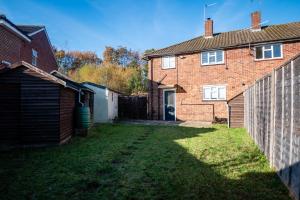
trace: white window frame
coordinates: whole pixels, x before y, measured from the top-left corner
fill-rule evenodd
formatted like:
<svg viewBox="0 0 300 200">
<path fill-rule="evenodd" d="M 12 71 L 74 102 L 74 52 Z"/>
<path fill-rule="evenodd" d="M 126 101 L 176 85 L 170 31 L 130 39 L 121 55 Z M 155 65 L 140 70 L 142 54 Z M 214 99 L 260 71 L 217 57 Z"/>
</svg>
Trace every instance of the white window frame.
<svg viewBox="0 0 300 200">
<path fill-rule="evenodd" d="M 267 44 L 256 46 L 255 47 L 255 61 L 268 60 L 278 59 L 282 59 L 283 57 L 283 47 L 282 43 L 273 43 L 271 44 Z M 280 45 L 281 56 L 279 57 L 274 57 L 274 51 L 273 46 L 276 45 Z M 266 51 L 265 48 L 265 46 L 267 46 L 270 45 L 271 47 L 271 51 L 272 57 L 270 58 L 265 58 L 264 52 Z M 258 59 L 256 57 L 256 52 L 257 48 L 260 48 L 258 47 L 262 47 L 262 58 Z"/>
<path fill-rule="evenodd" d="M 161 65 L 162 69 L 172 69 L 176 68 L 176 57 L 174 56 L 166 56 L 162 57 L 162 61 L 161 59 L 162 64 Z M 173 58 L 174 58 L 174 66 L 171 66 L 171 64 L 170 59 Z M 165 64 L 164 59 L 168 59 L 169 61 L 168 62 L 168 66 L 163 65 Z"/>
<path fill-rule="evenodd" d="M 202 89 L 203 98 L 202 99 L 206 101 L 226 101 L 227 99 L 227 89 L 226 85 L 204 85 Z M 212 90 L 212 88 L 217 88 L 218 93 L 218 97 L 216 98 L 212 98 L 212 92 L 210 95 L 211 97 L 209 98 L 205 98 L 205 89 L 209 89 Z M 225 98 L 220 98 L 219 95 L 219 90 L 220 88 L 224 88 L 225 90 Z"/>
<path fill-rule="evenodd" d="M 207 66 L 208 65 L 214 65 L 223 64 L 225 63 L 224 54 L 224 50 L 215 50 L 213 51 L 205 51 L 200 53 L 201 65 Z M 216 62 L 217 56 L 217 51 L 221 51 L 222 53 L 222 61 Z M 203 63 L 203 58 L 202 60 L 203 54 L 204 53 L 208 53 L 208 61 L 207 63 Z M 212 56 L 216 57 L 215 58 L 215 62 L 210 63 L 209 58 Z M 215 55 L 210 55 L 210 54 L 214 54 Z"/>
<path fill-rule="evenodd" d="M 37 66 L 38 58 L 38 52 L 34 49 L 32 49 L 32 65 Z"/>
</svg>

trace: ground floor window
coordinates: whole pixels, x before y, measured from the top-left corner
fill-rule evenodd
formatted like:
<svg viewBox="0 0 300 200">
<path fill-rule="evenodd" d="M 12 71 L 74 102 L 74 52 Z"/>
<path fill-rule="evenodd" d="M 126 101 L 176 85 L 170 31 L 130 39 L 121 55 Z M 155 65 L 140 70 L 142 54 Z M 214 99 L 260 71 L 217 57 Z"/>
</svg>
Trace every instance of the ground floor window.
<svg viewBox="0 0 300 200">
<path fill-rule="evenodd" d="M 226 86 L 206 85 L 208 86 L 203 86 L 203 100 L 226 100 Z"/>
</svg>

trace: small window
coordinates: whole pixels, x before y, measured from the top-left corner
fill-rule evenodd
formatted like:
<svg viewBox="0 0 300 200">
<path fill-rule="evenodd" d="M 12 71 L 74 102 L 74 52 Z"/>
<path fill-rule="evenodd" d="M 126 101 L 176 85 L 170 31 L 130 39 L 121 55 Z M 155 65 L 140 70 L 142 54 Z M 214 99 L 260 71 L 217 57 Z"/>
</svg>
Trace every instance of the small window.
<svg viewBox="0 0 300 200">
<path fill-rule="evenodd" d="M 282 45 L 280 44 L 271 44 L 269 45 L 265 45 L 256 47 L 255 50 L 255 59 L 258 60 L 271 59 L 278 58 L 282 58 Z"/>
<path fill-rule="evenodd" d="M 164 69 L 168 69 L 175 68 L 175 56 L 165 56 L 167 57 L 163 57 L 162 60 L 162 68 Z"/>
<path fill-rule="evenodd" d="M 201 63 L 202 65 L 206 65 L 223 64 L 224 62 L 224 51 L 220 50 L 215 51 L 203 52 L 201 54 Z"/>
<path fill-rule="evenodd" d="M 36 50 L 32 49 L 32 65 L 37 66 L 38 52 Z"/>
<path fill-rule="evenodd" d="M 281 46 L 281 44 L 274 44 L 273 47 L 273 53 L 274 57 L 282 57 Z"/>
<path fill-rule="evenodd" d="M 256 59 L 262 59 L 263 58 L 263 54 L 262 51 L 263 53 L 263 48 L 261 47 L 257 47 L 256 50 Z"/>
<path fill-rule="evenodd" d="M 226 100 L 226 86 L 203 86 L 203 95 L 204 93 L 203 98 L 205 100 Z"/>
</svg>

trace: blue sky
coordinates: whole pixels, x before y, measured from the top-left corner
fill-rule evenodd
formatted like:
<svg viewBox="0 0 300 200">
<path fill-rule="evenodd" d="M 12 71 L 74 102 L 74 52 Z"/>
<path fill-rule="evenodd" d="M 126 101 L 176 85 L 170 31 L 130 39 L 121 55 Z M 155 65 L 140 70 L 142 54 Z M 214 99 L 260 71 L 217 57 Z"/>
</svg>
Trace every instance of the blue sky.
<svg viewBox="0 0 300 200">
<path fill-rule="evenodd" d="M 300 21 L 300 0 L 211 0 L 207 1 L 195 0 L 54 0 L 50 1 L 42 0 L 0 0 L 0 13 L 4 13 L 10 20 L 17 24 L 40 24 L 45 25 L 53 45 L 68 50 L 86 50 L 95 51 L 100 57 L 105 46 L 114 46 L 112 47 L 124 46 L 142 52 L 146 49 L 154 48 L 158 49 L 179 42 L 196 37 L 203 34 L 203 8 L 205 4 L 218 3 L 207 9 L 207 17 L 211 17 L 214 21 L 214 28 L 215 32 L 221 32 L 250 27 L 250 13 L 255 10 L 260 10 L 262 13 L 262 21 L 268 20 L 268 24 L 276 24 L 296 21 Z"/>
</svg>

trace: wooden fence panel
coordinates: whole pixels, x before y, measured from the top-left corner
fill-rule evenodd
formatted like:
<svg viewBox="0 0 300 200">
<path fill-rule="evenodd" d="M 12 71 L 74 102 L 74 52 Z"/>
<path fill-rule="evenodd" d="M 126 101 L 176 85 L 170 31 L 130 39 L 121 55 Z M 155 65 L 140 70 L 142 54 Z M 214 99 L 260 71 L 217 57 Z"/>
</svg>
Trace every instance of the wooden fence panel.
<svg viewBox="0 0 300 200">
<path fill-rule="evenodd" d="M 118 101 L 118 115 L 120 119 L 143 119 L 143 120 L 147 119 L 147 96 L 121 96 L 120 94 Z"/>
<path fill-rule="evenodd" d="M 262 152 L 266 155 L 269 160 L 271 165 L 276 168 L 281 179 L 289 189 L 294 197 L 299 200 L 300 196 L 300 55 L 283 66 L 275 70 L 270 74 L 257 81 L 254 85 L 248 88 L 244 93 L 245 102 L 244 111 L 245 127 Z"/>
<path fill-rule="evenodd" d="M 300 199 L 300 161 L 299 163 L 300 157 L 300 66 L 300 59 L 299 57 L 293 61 L 293 68 L 292 72 L 293 80 L 293 94 L 292 103 L 293 107 L 292 116 L 292 120 L 293 124 L 291 132 L 292 132 L 292 140 L 291 159 L 291 172 L 292 170 L 291 177 L 291 187 L 293 192 L 294 190 L 294 193 L 298 194 L 298 199 Z"/>
<path fill-rule="evenodd" d="M 282 82 L 283 84 L 282 77 L 282 73 L 283 69 L 282 68 L 275 72 L 276 79 L 275 90 L 275 120 L 274 141 L 274 164 L 277 169 L 281 169 L 281 153 L 282 129 L 282 106 L 283 102 L 282 91 Z"/>
<path fill-rule="evenodd" d="M 289 183 L 289 170 L 290 150 L 290 145 L 291 139 L 290 135 L 291 129 L 290 131 L 291 125 L 291 68 L 290 64 L 287 65 L 283 67 L 284 71 L 283 75 L 284 79 L 283 88 L 283 101 L 284 99 L 283 106 L 283 112 L 282 133 L 282 161 L 281 159 L 282 166 L 282 170 L 280 171 L 281 175 L 283 181 L 287 184 Z"/>
</svg>

